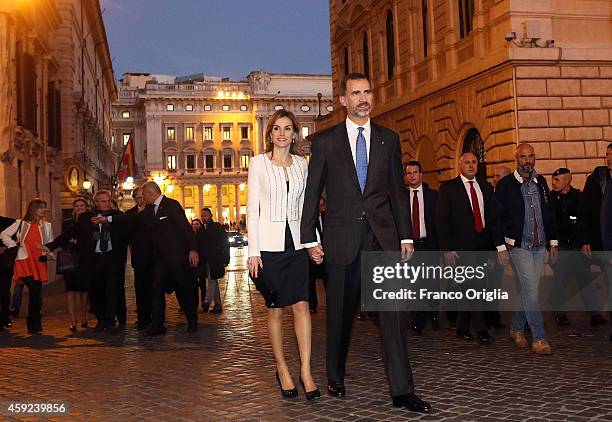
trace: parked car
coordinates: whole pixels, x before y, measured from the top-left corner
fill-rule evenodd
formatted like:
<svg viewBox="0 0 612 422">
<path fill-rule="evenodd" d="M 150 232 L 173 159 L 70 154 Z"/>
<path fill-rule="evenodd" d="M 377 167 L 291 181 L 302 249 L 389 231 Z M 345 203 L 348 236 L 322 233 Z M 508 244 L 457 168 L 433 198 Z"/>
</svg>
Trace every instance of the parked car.
<svg viewBox="0 0 612 422">
<path fill-rule="evenodd" d="M 234 231 L 230 231 L 229 233 L 228 231 L 228 240 L 231 248 L 232 247 L 240 247 L 245 246 L 248 244 L 246 235 L 239 232 Z"/>
</svg>

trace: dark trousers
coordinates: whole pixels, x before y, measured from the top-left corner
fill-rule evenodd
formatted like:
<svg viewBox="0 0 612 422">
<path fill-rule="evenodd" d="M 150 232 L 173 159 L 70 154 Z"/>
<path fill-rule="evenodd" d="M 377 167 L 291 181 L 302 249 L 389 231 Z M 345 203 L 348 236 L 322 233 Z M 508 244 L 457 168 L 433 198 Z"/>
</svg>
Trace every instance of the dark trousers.
<svg viewBox="0 0 612 422">
<path fill-rule="evenodd" d="M 327 354 L 326 361 L 328 378 L 335 381 L 343 381 L 346 371 L 346 360 L 349 347 L 353 318 L 360 301 L 361 279 L 361 258 L 359 253 L 350 265 L 340 265 L 327 262 L 326 266 L 328 278 L 326 289 L 327 305 Z M 379 312 L 380 325 L 383 344 L 383 359 L 392 396 L 407 394 L 414 391 L 413 377 L 408 357 L 406 325 L 405 315 L 400 312 L 392 311 Z M 371 251 L 382 250 L 366 220 L 362 220 L 361 251 Z"/>
<path fill-rule="evenodd" d="M 316 310 L 318 306 L 318 300 L 316 290 L 316 283 L 317 279 L 321 279 L 324 286 L 326 286 L 327 280 L 327 274 L 325 268 L 325 264 L 316 265 L 312 260 L 309 260 L 309 309 Z"/>
<path fill-rule="evenodd" d="M 34 279 L 33 277 L 26 277 L 21 279 L 24 284 L 28 289 L 29 296 L 28 303 L 27 328 L 29 332 L 42 331 L 41 313 L 42 301 L 42 282 Z"/>
<path fill-rule="evenodd" d="M 152 299 L 151 295 L 152 275 L 151 273 L 152 269 L 152 264 L 141 264 L 133 267 L 134 271 L 134 283 L 136 302 L 136 307 L 137 317 L 139 324 L 147 324 L 151 322 L 152 316 Z"/>
<path fill-rule="evenodd" d="M 475 305 L 474 310 L 461 310 L 457 313 L 456 322 L 456 330 L 469 331 L 471 326 L 476 333 L 486 332 L 485 315 L 485 309 L 475 309 L 482 305 Z M 471 266 L 477 266 L 487 262 L 488 252 L 479 253 L 475 251 L 470 251 L 462 257 L 460 256 L 458 265 Z M 465 293 L 468 288 L 479 290 L 485 287 L 487 277 L 482 281 L 474 279 L 469 283 L 458 284 L 458 288 Z M 484 240 L 481 246 L 475 250 L 479 251 L 484 251 L 488 248 Z"/>
<path fill-rule="evenodd" d="M 193 273 L 195 290 L 196 307 L 198 303 L 204 304 L 206 296 L 207 277 L 206 274 L 206 267 L 203 268 L 199 267 L 195 269 L 192 269 Z"/>
<path fill-rule="evenodd" d="M 109 326 L 114 327 L 118 308 L 119 289 L 118 269 L 122 264 L 122 260 L 116 256 L 112 251 L 104 254 L 96 254 L 93 259 L 92 279 L 90 297 L 93 312 L 99 322 L 105 326 Z"/>
<path fill-rule="evenodd" d="M 489 268 L 487 280 L 487 287 L 490 289 L 496 289 L 500 288 L 502 283 L 505 267 L 501 266 L 498 262 L 493 262 L 493 269 Z M 496 309 L 492 309 L 484 312 L 484 317 L 487 328 L 497 325 L 501 324 L 501 317 L 500 312 Z"/>
<path fill-rule="evenodd" d="M 175 289 L 178 301 L 184 312 L 188 323 L 193 323 L 197 322 L 197 317 L 193 281 L 188 262 L 173 262 L 167 261 L 157 258 L 154 266 L 152 280 L 152 329 L 157 330 L 164 328 L 165 318 L 165 294 L 167 286 L 172 285 Z"/>
<path fill-rule="evenodd" d="M 9 319 L 9 312 L 11 297 L 11 285 L 13 273 L 12 267 L 8 268 L 0 266 L 0 324 L 7 322 Z"/>
<path fill-rule="evenodd" d="M 431 238 L 425 238 L 414 241 L 414 245 L 415 253 L 412 259 L 413 264 L 422 262 L 427 266 L 439 264 L 439 253 L 435 252 L 437 248 Z M 429 306 L 431 310 L 429 311 L 422 310 L 412 311 L 411 316 L 413 326 L 417 329 L 423 329 L 427 320 L 432 320 L 438 316 L 438 303 L 434 301 L 430 301 Z"/>
<path fill-rule="evenodd" d="M 125 276 L 126 262 L 124 259 L 118 267 L 117 282 L 117 315 L 116 315 L 118 323 L 125 325 L 127 318 L 127 311 L 125 291 Z"/>
</svg>

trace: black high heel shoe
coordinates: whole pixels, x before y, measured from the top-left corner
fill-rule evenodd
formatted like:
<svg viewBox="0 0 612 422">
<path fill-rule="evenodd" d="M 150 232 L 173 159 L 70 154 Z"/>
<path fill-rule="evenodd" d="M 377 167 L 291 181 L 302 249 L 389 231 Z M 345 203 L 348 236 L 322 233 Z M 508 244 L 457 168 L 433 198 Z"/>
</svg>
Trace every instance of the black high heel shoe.
<svg viewBox="0 0 612 422">
<path fill-rule="evenodd" d="M 283 389 L 282 386 L 279 375 L 277 370 L 276 374 L 276 378 L 280 387 L 282 396 L 285 398 L 293 398 L 298 396 L 298 391 L 296 387 L 292 389 L 288 390 Z"/>
<path fill-rule="evenodd" d="M 314 390 L 310 391 L 306 391 L 305 385 L 301 377 L 301 375 L 299 379 L 299 380 L 305 392 L 306 397 L 307 401 L 310 401 L 320 397 L 321 396 L 320 392 L 318 388 Z"/>
</svg>

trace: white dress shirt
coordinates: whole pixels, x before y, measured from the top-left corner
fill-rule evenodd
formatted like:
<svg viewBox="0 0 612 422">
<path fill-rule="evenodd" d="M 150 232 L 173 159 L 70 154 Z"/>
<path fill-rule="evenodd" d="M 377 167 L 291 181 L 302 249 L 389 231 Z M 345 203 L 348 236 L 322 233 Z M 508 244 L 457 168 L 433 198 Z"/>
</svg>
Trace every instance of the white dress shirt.
<svg viewBox="0 0 612 422">
<path fill-rule="evenodd" d="M 411 218 L 413 214 L 413 208 L 414 192 L 417 192 L 417 196 L 419 204 L 420 234 L 420 238 L 425 238 L 427 235 L 425 221 L 424 198 L 423 191 L 423 186 L 422 184 L 415 188 L 409 188 L 410 198 Z"/>
<path fill-rule="evenodd" d="M 154 213 L 157 214 L 158 209 L 161 202 L 164 196 L 165 195 L 159 195 L 154 202 Z"/>
<path fill-rule="evenodd" d="M 366 151 L 368 163 L 369 161 L 371 130 L 370 120 L 368 119 L 362 126 L 358 125 L 351 120 L 347 116 L 346 121 L 346 125 L 348 137 L 352 155 L 353 161 L 356 167 L 356 146 L 357 138 L 359 134 L 358 127 L 363 127 L 364 129 L 362 132 L 364 136 L 366 144 Z"/>
<path fill-rule="evenodd" d="M 472 199 L 471 194 L 469 181 L 473 181 L 474 188 L 476 192 L 479 204 L 479 208 L 481 216 L 481 220 L 484 228 L 486 226 L 485 222 L 484 213 L 484 201 L 482 192 L 478 183 L 475 178 L 471 180 L 468 179 L 462 175 L 460 175 L 462 181 L 466 190 L 467 195 L 469 199 L 471 208 L 473 209 Z"/>
</svg>

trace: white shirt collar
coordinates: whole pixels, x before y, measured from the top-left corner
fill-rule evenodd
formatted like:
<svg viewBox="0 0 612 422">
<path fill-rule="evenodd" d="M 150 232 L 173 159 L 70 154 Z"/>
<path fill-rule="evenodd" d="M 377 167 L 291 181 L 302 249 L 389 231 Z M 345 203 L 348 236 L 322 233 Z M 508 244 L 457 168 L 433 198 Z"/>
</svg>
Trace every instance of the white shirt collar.
<svg viewBox="0 0 612 422">
<path fill-rule="evenodd" d="M 460 174 L 461 179 L 464 184 L 469 182 L 472 181 L 476 183 L 477 183 L 477 181 L 475 177 L 471 180 L 467 179 L 464 175 Z"/>
<path fill-rule="evenodd" d="M 518 169 L 516 169 L 513 174 L 514 174 L 514 176 L 519 183 L 524 183 L 524 179 L 520 174 L 518 171 Z M 532 181 L 536 183 L 538 183 L 537 176 L 537 174 L 534 169 L 534 171 L 532 173 Z"/>
<path fill-rule="evenodd" d="M 347 132 L 351 132 L 352 131 L 357 132 L 359 127 L 363 127 L 364 128 L 364 132 L 370 132 L 371 127 L 369 117 L 368 119 L 362 126 L 358 125 L 354 122 L 347 116 L 346 121 Z"/>
<path fill-rule="evenodd" d="M 413 187 L 409 187 L 409 188 L 411 192 L 416 191 L 421 191 L 423 188 L 423 184 L 421 183 L 418 187 L 414 188 Z"/>
<path fill-rule="evenodd" d="M 159 195 L 155 201 L 154 202 L 155 207 L 159 207 L 160 204 L 164 196 L 165 195 Z"/>
</svg>

